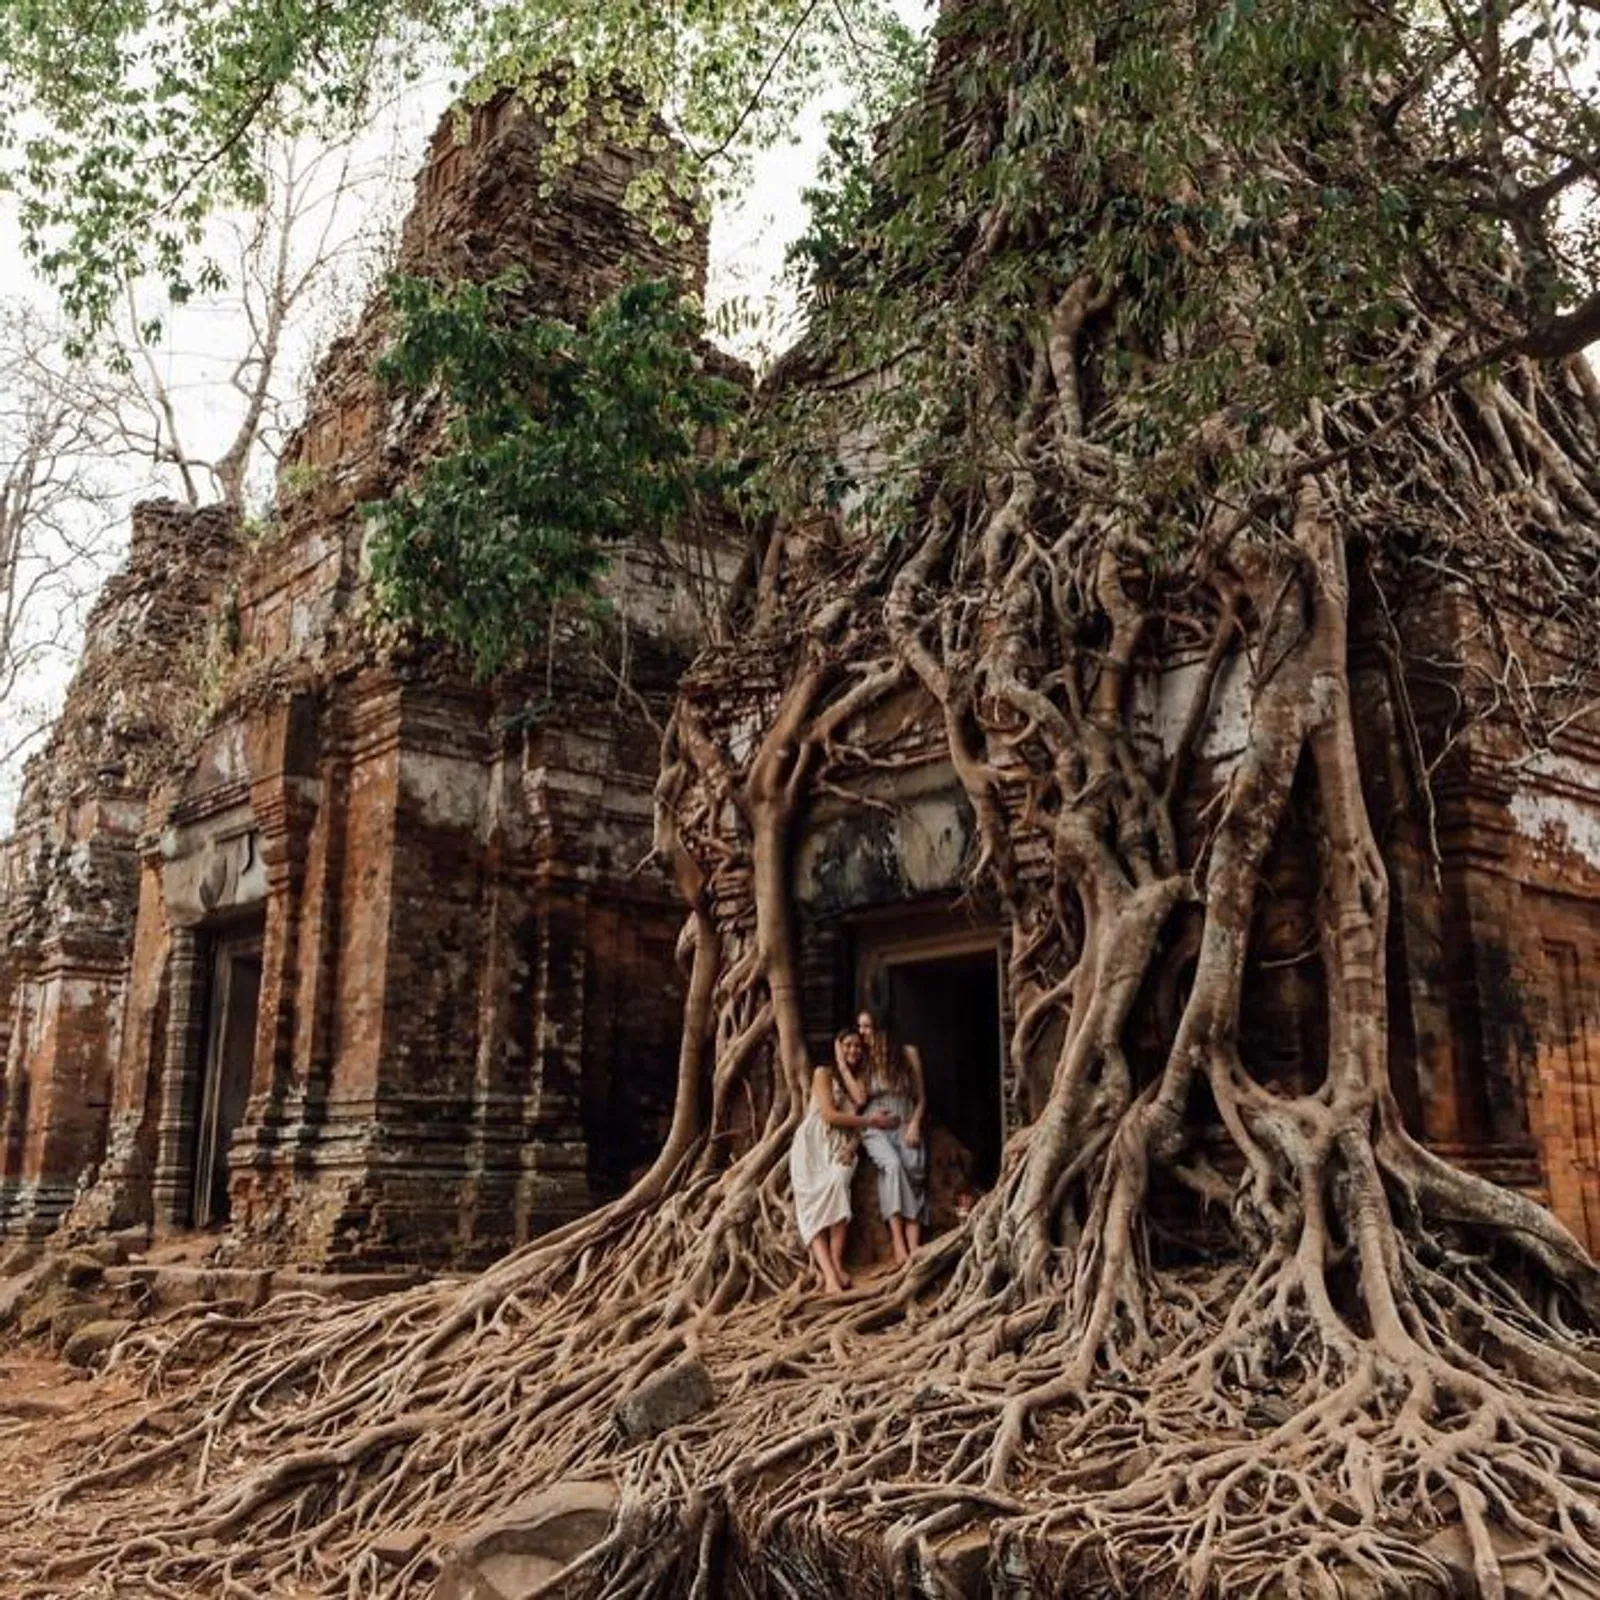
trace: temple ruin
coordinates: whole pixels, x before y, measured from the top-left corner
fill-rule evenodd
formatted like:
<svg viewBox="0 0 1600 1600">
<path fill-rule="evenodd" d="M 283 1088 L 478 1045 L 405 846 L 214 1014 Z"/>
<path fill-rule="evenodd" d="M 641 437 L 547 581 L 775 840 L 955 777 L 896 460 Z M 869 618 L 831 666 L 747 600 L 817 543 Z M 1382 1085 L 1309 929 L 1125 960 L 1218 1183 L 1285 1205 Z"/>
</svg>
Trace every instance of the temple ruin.
<svg viewBox="0 0 1600 1600">
<path fill-rule="evenodd" d="M 485 688 L 373 627 L 363 573 L 363 503 L 380 497 L 426 452 L 431 421 L 385 398 L 370 375 L 387 314 L 381 295 L 320 367 L 307 419 L 284 462 L 274 523 L 256 532 L 216 510 L 141 506 L 126 566 L 100 599 L 60 725 L 30 770 L 15 831 L 0 850 L 0 1227 L 9 1235 L 146 1222 L 159 1231 L 228 1225 L 237 1250 L 337 1264 L 481 1260 L 616 1193 L 657 1148 L 671 1107 L 680 1018 L 679 905 L 649 848 L 659 725 L 680 685 L 713 724 L 759 726 L 779 687 L 710 624 L 742 553 L 732 538 L 689 552 L 625 544 L 606 582 L 616 627 L 627 634 L 627 686 L 564 642 L 541 671 Z M 1579 1238 L 1600 1250 L 1600 741 L 1584 714 L 1552 721 L 1529 756 L 1514 686 L 1492 694 L 1503 661 L 1471 596 L 1445 582 L 1365 607 L 1373 623 L 1355 645 L 1365 776 L 1392 885 L 1388 959 L 1393 1070 L 1409 1122 L 1451 1160 L 1545 1198 Z M 807 817 L 796 865 L 808 1026 L 817 1051 L 861 1003 L 879 1004 L 929 1061 L 937 1223 L 967 1186 L 987 1186 L 1042 1090 L 1011 1070 L 1005 975 L 1015 937 L 1004 908 L 968 891 L 976 832 L 936 715 L 910 691 L 871 714 L 909 758 L 903 771 L 847 774 L 866 805 L 828 795 Z M 437 136 L 400 249 L 401 270 L 478 278 L 516 263 L 540 307 L 574 317 L 636 272 L 703 284 L 706 240 L 689 218 L 668 247 L 622 203 L 637 158 L 603 149 L 562 174 L 545 200 L 540 123 L 503 97 Z M 1293 835 L 1280 841 L 1255 927 L 1261 961 L 1245 1010 L 1252 1052 L 1288 1083 L 1313 1080 L 1325 1015 L 1310 944 L 1316 865 Z M 1589 645 L 1547 618 L 1513 616 L 1524 676 L 1565 684 L 1562 703 L 1581 709 L 1600 688 Z M 1140 1012 L 1154 1055 L 1174 1028 L 1194 951 L 1180 925 Z M 1147 688 L 1142 736 L 1172 748 L 1174 715 L 1200 663 L 1175 651 Z M 1246 698 L 1225 676 L 1201 755 L 1220 781 L 1241 749 Z M 1018 860 L 1043 873 L 1044 833 L 1017 816 Z"/>
<path fill-rule="evenodd" d="M 1599 684 L 1590 645 L 1557 622 L 1508 612 L 1527 682 L 1561 687 L 1547 745 L 1532 757 L 1512 693 L 1498 693 L 1504 662 L 1474 597 L 1446 583 L 1380 601 L 1372 588 L 1352 669 L 1362 711 L 1364 777 L 1391 885 L 1388 963 L 1391 1068 L 1409 1126 L 1450 1161 L 1543 1199 L 1592 1251 L 1600 1250 L 1600 741 L 1588 712 Z M 1014 1070 L 1006 969 L 1017 935 L 1003 907 L 971 892 L 969 870 L 979 850 L 973 813 L 950 762 L 943 718 L 911 688 L 874 714 L 875 729 L 850 728 L 844 747 L 868 747 L 888 729 L 910 768 L 888 775 L 843 764 L 833 780 L 869 798 L 866 808 L 826 797 L 812 810 L 796 854 L 801 943 L 814 1048 L 861 1003 L 878 1005 L 927 1055 L 934 1129 L 961 1130 L 963 1148 L 935 1163 L 935 1211 L 950 1214 L 954 1184 L 992 1182 L 1004 1141 L 1031 1120 L 1048 1089 Z M 1290 832 L 1275 847 L 1255 923 L 1242 1044 L 1288 1090 L 1320 1082 L 1327 1024 L 1313 927 L 1318 863 L 1309 837 Z M 1179 922 L 1159 971 L 1136 1008 L 1151 1073 L 1178 1025 L 1199 931 Z M 1201 791 L 1213 795 L 1244 747 L 1243 660 L 1220 683 L 1200 757 L 1211 769 Z M 1173 653 L 1144 693 L 1143 734 L 1171 749 L 1200 659 Z M 743 719 L 778 686 L 752 684 L 746 704 L 728 710 L 729 668 L 713 659 L 698 666 L 685 686 L 713 726 Z M 1020 775 L 1007 812 L 1024 881 L 1047 881 L 1047 834 L 1022 808 Z M 1203 805 L 1188 826 L 1204 830 Z"/>
<path fill-rule="evenodd" d="M 284 456 L 271 526 L 250 530 L 220 511 L 147 504 L 135 513 L 128 562 L 100 599 L 59 726 L 29 771 L 15 831 L 0 857 L 1 1228 L 36 1237 L 57 1227 L 149 1223 L 159 1231 L 228 1225 L 241 1251 L 330 1262 L 481 1260 L 614 1194 L 657 1147 L 675 1082 L 681 986 L 672 953 L 680 919 L 666 878 L 648 863 L 659 720 L 725 578 L 731 545 L 621 544 L 604 583 L 612 615 L 597 643 L 553 617 L 549 660 L 525 679 L 484 688 L 375 625 L 364 575 L 364 503 L 383 497 L 428 450 L 434 419 L 379 391 L 372 373 L 388 315 L 382 294 L 320 364 L 306 420 Z M 572 319 L 637 274 L 702 286 L 706 236 L 684 211 L 668 247 L 623 203 L 641 158 L 604 149 L 551 174 L 540 120 L 505 96 L 438 130 L 399 249 L 400 272 L 473 279 L 519 267 L 531 305 Z"/>
</svg>

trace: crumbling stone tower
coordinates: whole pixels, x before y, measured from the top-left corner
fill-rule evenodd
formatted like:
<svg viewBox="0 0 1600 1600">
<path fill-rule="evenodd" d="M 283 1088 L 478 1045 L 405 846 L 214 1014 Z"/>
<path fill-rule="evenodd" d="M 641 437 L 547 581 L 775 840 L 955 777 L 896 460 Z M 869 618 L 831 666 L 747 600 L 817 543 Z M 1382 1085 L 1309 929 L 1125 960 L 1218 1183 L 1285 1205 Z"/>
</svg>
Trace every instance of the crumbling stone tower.
<svg viewBox="0 0 1600 1600">
<path fill-rule="evenodd" d="M 564 636 L 537 680 L 485 689 L 371 625 L 362 504 L 383 497 L 430 449 L 438 418 L 381 393 L 371 375 L 389 317 L 381 294 L 320 365 L 306 421 L 284 457 L 274 525 L 252 539 L 219 513 L 143 508 L 127 575 L 112 585 L 54 743 L 30 776 L 21 830 L 6 854 L 0 1038 L 7 1038 L 0 1228 L 40 1234 L 72 1209 L 75 1224 L 148 1221 L 161 1231 L 229 1222 L 243 1250 L 332 1261 L 478 1259 L 588 1207 L 652 1154 L 671 1101 L 679 1008 L 673 896 L 647 858 L 658 741 L 651 723 L 703 633 L 707 597 L 725 577 L 731 545 L 680 552 L 635 540 L 622 546 L 606 585 L 629 642 L 627 695 Z M 436 134 L 399 247 L 401 272 L 473 279 L 518 266 L 533 306 L 572 318 L 637 275 L 703 284 L 706 236 L 686 209 L 666 245 L 623 203 L 641 156 L 605 147 L 550 178 L 544 124 L 506 95 Z M 127 689 L 153 702 L 147 760 L 125 772 L 71 757 L 86 721 L 118 722 L 104 661 Z M 80 936 L 78 860 L 107 865 L 88 943 Z M 140 584 L 164 594 L 159 611 L 115 599 Z"/>
<path fill-rule="evenodd" d="M 126 564 L 108 581 L 89 619 L 83 653 L 60 720 L 30 767 L 12 835 L 0 847 L 0 1223 L 10 1232 L 46 1233 L 71 1201 L 85 1169 L 98 1160 L 105 1129 L 140 876 L 140 837 L 149 789 L 169 762 L 173 741 L 200 719 L 210 622 L 245 549 L 238 522 L 220 509 L 196 513 L 157 503 L 136 508 Z"/>
</svg>

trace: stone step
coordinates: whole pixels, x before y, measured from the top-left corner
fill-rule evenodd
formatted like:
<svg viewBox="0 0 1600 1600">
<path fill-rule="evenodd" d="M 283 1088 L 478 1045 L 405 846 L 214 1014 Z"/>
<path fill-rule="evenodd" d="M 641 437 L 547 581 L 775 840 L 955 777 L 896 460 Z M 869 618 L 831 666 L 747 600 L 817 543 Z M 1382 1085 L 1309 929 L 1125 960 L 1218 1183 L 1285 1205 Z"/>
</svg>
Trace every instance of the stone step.
<svg viewBox="0 0 1600 1600">
<path fill-rule="evenodd" d="M 291 1267 L 274 1269 L 132 1262 L 106 1268 L 103 1281 L 108 1287 L 127 1290 L 147 1301 L 150 1309 L 160 1311 L 187 1305 L 229 1302 L 253 1311 L 275 1296 L 290 1293 L 310 1293 L 326 1299 L 349 1302 L 365 1301 L 415 1284 L 421 1279 L 415 1272 L 397 1271 L 342 1274 L 310 1271 Z"/>
</svg>

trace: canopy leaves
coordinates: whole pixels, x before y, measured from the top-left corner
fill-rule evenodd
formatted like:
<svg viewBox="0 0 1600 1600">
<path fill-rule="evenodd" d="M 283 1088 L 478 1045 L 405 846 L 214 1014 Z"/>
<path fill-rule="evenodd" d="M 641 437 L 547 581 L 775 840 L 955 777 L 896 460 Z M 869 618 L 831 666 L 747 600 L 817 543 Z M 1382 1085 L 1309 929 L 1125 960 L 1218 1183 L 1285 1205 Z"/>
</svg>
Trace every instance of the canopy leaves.
<svg viewBox="0 0 1600 1600">
<path fill-rule="evenodd" d="M 776 432 L 810 460 L 803 494 L 889 505 L 911 480 L 883 467 L 943 450 L 948 474 L 1012 446 L 986 435 L 994 419 L 953 372 L 988 363 L 993 391 L 1028 378 L 1011 367 L 1063 315 L 1105 324 L 1080 403 L 1109 414 L 1100 435 L 1121 460 L 1186 478 L 1198 451 L 1245 478 L 1277 429 L 1299 425 L 1311 403 L 1392 399 L 1394 337 L 1423 307 L 1473 332 L 1471 356 L 1433 362 L 1440 382 L 1469 376 L 1517 352 L 1559 357 L 1600 334 L 1600 223 L 1591 11 L 1582 6 L 1375 6 L 1344 0 L 1236 0 L 1175 8 L 1152 0 L 1070 7 L 1026 0 L 948 8 L 936 78 L 871 154 L 859 140 L 831 146 L 808 232 L 793 252 L 813 293 L 812 344 L 849 370 L 895 374 L 892 382 L 791 397 L 798 410 Z M 838 434 L 860 429 L 863 407 L 897 444 L 845 490 L 814 447 L 821 406 Z M 1093 304 L 1067 305 L 1061 291 L 1077 282 Z"/>
<path fill-rule="evenodd" d="M 884 0 L 695 0 L 665 8 L 648 0 L 475 0 L 464 4 L 419 0 L 24 0 L 0 8 L 0 181 L 17 195 L 31 255 L 81 322 L 103 321 L 121 275 L 154 266 L 179 293 L 210 284 L 213 274 L 197 253 L 200 223 L 216 206 L 253 200 L 258 188 L 251 133 L 267 128 L 357 131 L 375 97 L 445 72 L 469 98 L 487 98 L 509 84 L 542 98 L 560 81 L 559 128 L 568 151 L 586 123 L 648 143 L 664 123 L 690 153 L 678 179 L 685 191 L 708 195 L 735 180 L 751 150 L 775 141 L 822 84 L 837 84 L 872 100 L 915 46 Z"/>
</svg>

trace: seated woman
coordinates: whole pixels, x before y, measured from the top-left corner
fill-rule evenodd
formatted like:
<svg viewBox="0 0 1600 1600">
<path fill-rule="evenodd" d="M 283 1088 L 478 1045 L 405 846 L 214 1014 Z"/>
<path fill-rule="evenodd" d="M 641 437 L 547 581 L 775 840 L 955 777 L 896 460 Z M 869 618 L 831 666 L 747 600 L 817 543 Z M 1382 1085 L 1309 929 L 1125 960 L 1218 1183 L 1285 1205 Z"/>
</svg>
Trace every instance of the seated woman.
<svg viewBox="0 0 1600 1600">
<path fill-rule="evenodd" d="M 926 1102 L 921 1058 L 915 1047 L 898 1045 L 872 1012 L 862 1012 L 856 1024 L 867 1054 L 864 1084 L 847 1077 L 846 1086 L 857 1106 L 867 1114 L 870 1127 L 863 1140 L 866 1153 L 877 1169 L 880 1211 L 889 1227 L 896 1261 L 903 1263 L 920 1244 L 927 1213 L 925 1128 Z M 882 1111 L 893 1118 L 893 1126 L 884 1130 L 869 1120 Z"/>
<path fill-rule="evenodd" d="M 853 1030 L 844 1030 L 834 1038 L 835 1066 L 818 1066 L 814 1071 L 808 1108 L 795 1134 L 790 1153 L 790 1173 L 802 1243 L 807 1246 L 829 1293 L 839 1293 L 851 1285 L 842 1263 L 844 1240 L 851 1213 L 850 1188 L 857 1157 L 857 1137 L 864 1129 L 882 1133 L 894 1127 L 894 1116 L 883 1110 L 862 1114 L 850 1109 L 846 1081 L 853 1081 L 863 1062 L 863 1042 Z"/>
</svg>

